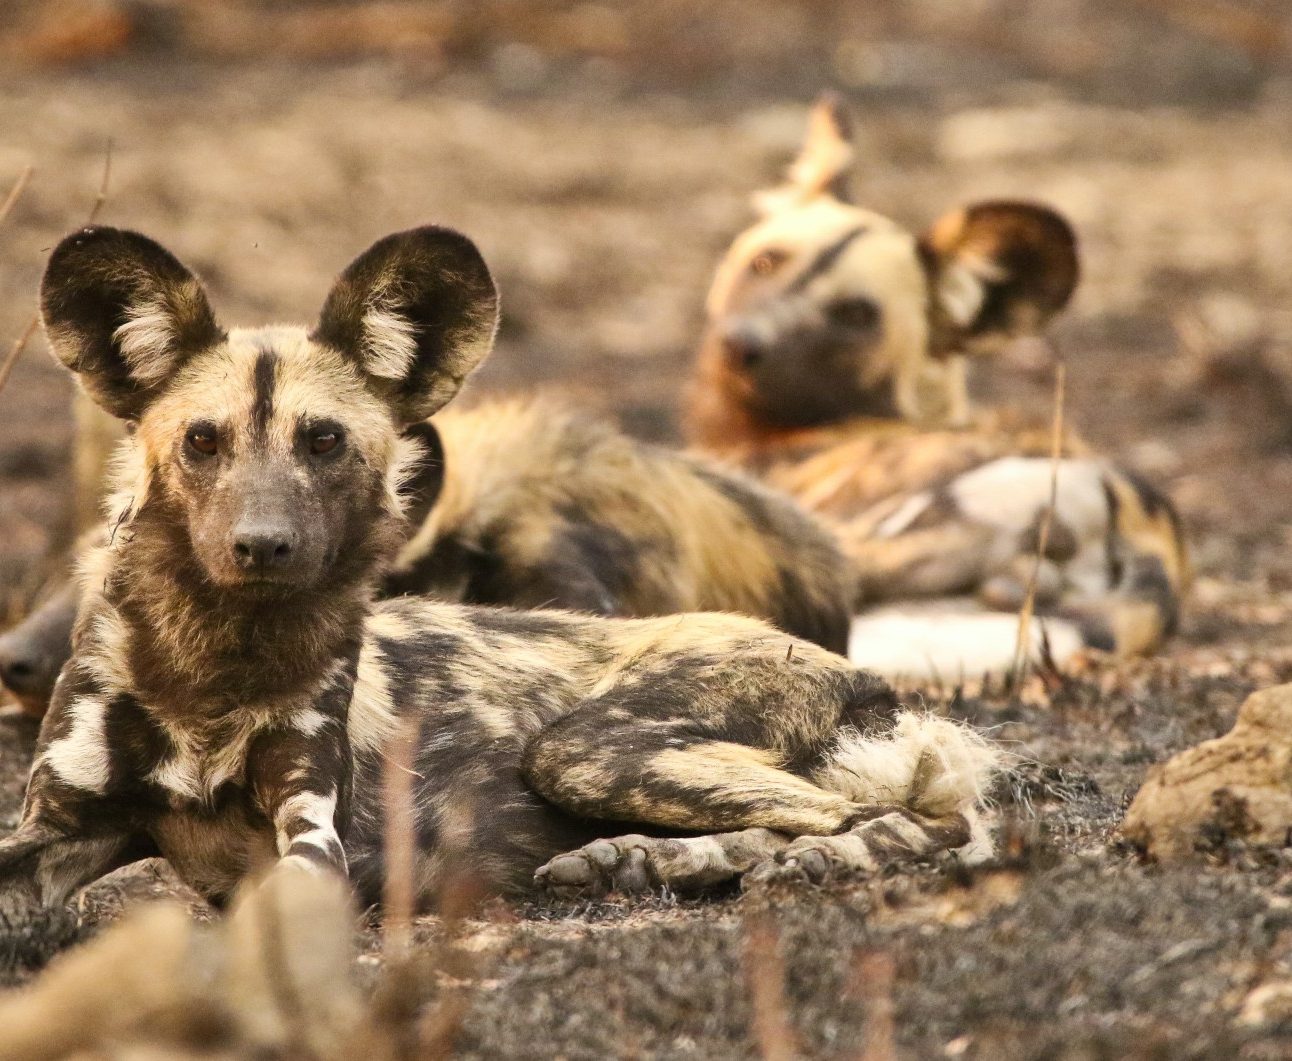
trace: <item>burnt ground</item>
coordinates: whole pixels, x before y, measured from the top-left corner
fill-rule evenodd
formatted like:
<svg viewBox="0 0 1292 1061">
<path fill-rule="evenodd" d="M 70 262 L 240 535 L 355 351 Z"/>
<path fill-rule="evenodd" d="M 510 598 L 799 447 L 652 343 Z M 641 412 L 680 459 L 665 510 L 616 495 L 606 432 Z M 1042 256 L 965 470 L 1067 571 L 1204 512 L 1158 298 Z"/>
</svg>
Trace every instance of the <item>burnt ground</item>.
<svg viewBox="0 0 1292 1061">
<path fill-rule="evenodd" d="M 1198 583 L 1181 635 L 1158 660 L 1118 666 L 1097 661 L 1056 688 L 1034 682 L 1018 700 L 979 686 L 909 693 L 987 727 L 1033 763 L 999 793 L 1006 847 L 998 865 L 971 873 L 952 865 L 904 866 L 881 879 L 683 902 L 498 905 L 470 925 L 457 1049 L 469 1056 L 746 1056 L 759 1050 L 751 982 L 763 1017 L 787 1014 L 795 1050 L 809 1056 L 931 1057 L 1280 1057 L 1292 1052 L 1292 1027 L 1244 1025 L 1238 1014 L 1252 987 L 1292 974 L 1292 859 L 1220 843 L 1200 864 L 1175 870 L 1142 865 L 1116 842 L 1115 825 L 1149 765 L 1228 728 L 1248 691 L 1292 678 L 1292 308 L 1292 27 L 1275 2 L 981 2 L 951 16 L 931 5 L 733 4 L 561 5 L 559 33 L 527 4 L 444 5 L 445 22 L 396 33 L 409 5 L 384 4 L 389 21 L 348 27 L 345 46 L 324 47 L 288 17 L 337 17 L 337 5 L 243 3 L 232 31 L 182 18 L 192 4 L 80 4 L 139 20 L 124 38 L 50 48 L 31 4 L 18 41 L 0 31 L 0 53 L 35 56 L 0 75 L 0 184 L 34 163 L 33 182 L 0 231 L 0 336 L 17 336 L 30 314 L 44 252 L 89 210 L 112 138 L 112 189 L 101 219 L 155 234 L 205 276 L 226 321 L 312 318 L 334 271 L 378 235 L 428 219 L 459 226 L 477 239 L 502 281 L 506 317 L 499 348 L 473 392 L 561 384 L 647 438 L 673 438 L 678 390 L 698 335 L 705 284 L 725 242 L 747 222 L 749 193 L 773 181 L 799 140 L 805 102 L 827 84 L 849 96 L 860 128 L 859 197 L 913 226 L 973 197 L 1027 196 L 1051 202 L 1071 216 L 1082 238 L 1084 285 L 1053 334 L 1069 365 L 1069 417 L 1094 444 L 1164 484 L 1181 509 L 1193 541 Z M 8 615 L 19 615 L 70 533 L 68 384 L 35 340 L 0 400 L 0 592 Z M 127 898 L 175 891 L 163 868 L 146 867 L 89 890 L 73 913 L 5 932 L 0 961 L 17 969 L 114 916 Z M 980 372 L 981 401 L 1049 410 L 1050 370 L 1024 352 Z M 35 725 L 15 717 L 0 721 L 0 821 L 15 817 Z M 254 40 L 269 33 L 280 47 L 271 60 Z"/>
</svg>

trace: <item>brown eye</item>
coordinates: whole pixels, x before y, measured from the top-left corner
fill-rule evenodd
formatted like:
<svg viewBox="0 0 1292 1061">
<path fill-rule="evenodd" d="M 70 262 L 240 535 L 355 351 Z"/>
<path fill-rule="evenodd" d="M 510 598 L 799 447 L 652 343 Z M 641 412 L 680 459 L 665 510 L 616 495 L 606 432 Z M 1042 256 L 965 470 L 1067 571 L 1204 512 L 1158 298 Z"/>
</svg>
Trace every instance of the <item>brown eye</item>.
<svg viewBox="0 0 1292 1061">
<path fill-rule="evenodd" d="M 770 249 L 759 253 L 751 260 L 750 268 L 753 273 L 762 276 L 768 276 L 775 272 L 788 259 L 788 254 L 782 250 Z"/>
<path fill-rule="evenodd" d="M 186 436 L 187 445 L 197 453 L 203 456 L 214 456 L 218 451 L 218 440 L 214 428 L 206 425 L 200 425 L 190 429 Z"/>
<path fill-rule="evenodd" d="M 334 451 L 340 442 L 340 436 L 338 432 L 331 430 L 313 432 L 309 437 L 309 448 L 311 453 L 315 455 L 323 455 Z"/>
</svg>

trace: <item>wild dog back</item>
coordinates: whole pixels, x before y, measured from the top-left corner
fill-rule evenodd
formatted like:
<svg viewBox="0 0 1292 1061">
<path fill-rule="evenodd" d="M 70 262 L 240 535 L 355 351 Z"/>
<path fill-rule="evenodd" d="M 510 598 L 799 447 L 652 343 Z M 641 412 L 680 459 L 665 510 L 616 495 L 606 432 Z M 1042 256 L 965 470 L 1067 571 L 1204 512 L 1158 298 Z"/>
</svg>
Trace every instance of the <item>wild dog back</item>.
<svg viewBox="0 0 1292 1061">
<path fill-rule="evenodd" d="M 463 603 L 562 608 L 614 616 L 651 616 L 693 611 L 725 611 L 765 618 L 787 632 L 844 653 L 853 592 L 850 567 L 830 535 L 788 497 L 700 459 L 628 438 L 606 421 L 551 396 L 488 401 L 465 411 L 450 409 L 435 418 L 444 454 L 442 484 L 425 491 L 434 503 L 409 542 L 401 548 L 383 587 L 387 593 L 424 593 Z"/>
</svg>

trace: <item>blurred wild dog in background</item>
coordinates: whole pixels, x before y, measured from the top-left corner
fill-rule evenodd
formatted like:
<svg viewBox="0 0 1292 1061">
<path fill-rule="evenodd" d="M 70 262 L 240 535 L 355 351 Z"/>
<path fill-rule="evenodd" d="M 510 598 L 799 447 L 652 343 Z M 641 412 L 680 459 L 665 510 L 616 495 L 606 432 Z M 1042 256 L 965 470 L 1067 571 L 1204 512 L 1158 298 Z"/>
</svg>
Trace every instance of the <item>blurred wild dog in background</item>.
<svg viewBox="0 0 1292 1061">
<path fill-rule="evenodd" d="M 979 844 L 973 813 L 1001 757 L 982 737 L 953 722 L 902 713 L 888 686 L 840 657 L 751 618 L 703 613 L 642 620 L 464 606 L 409 596 L 373 603 L 374 586 L 405 533 L 406 485 L 420 453 L 406 432 L 445 405 L 491 348 L 497 321 L 497 291 L 475 244 L 454 231 L 428 226 L 381 239 L 343 270 L 313 327 L 221 328 L 196 277 L 157 243 L 130 231 L 88 227 L 54 249 L 42 285 L 42 315 L 52 350 L 105 410 L 137 422 L 114 477 L 114 533 L 86 562 L 72 658 L 61 673 L 38 743 L 19 828 L 0 842 L 0 911 L 55 903 L 115 867 L 158 853 L 197 891 L 220 903 L 261 862 L 346 874 L 367 903 L 380 897 L 384 872 L 382 770 L 394 739 L 410 740 L 419 896 L 434 897 L 450 872 L 465 873 L 490 891 L 699 888 L 752 871 L 819 878 L 839 869 L 875 869 L 888 858 Z"/>
<path fill-rule="evenodd" d="M 975 597 L 992 609 L 1016 610 L 1024 600 L 1051 485 L 1051 432 L 1047 423 L 971 409 L 965 380 L 969 360 L 995 352 L 1016 337 L 1035 334 L 1067 303 L 1079 277 L 1075 236 L 1064 218 L 1044 206 L 1003 200 L 954 209 L 918 237 L 890 219 L 850 202 L 847 184 L 854 151 L 846 116 L 838 100 L 825 97 L 811 113 L 806 143 L 785 184 L 756 198 L 762 218 L 734 241 L 717 271 L 707 302 L 708 324 L 687 396 L 686 425 L 690 442 L 761 476 L 831 522 L 858 573 L 861 605 L 919 598 Z M 1088 452 L 1078 439 L 1067 437 L 1057 475 L 1057 504 L 1037 583 L 1039 611 L 1068 620 L 1068 647 L 1083 644 L 1127 655 L 1152 652 L 1175 628 L 1190 572 L 1179 520 L 1165 497 L 1141 479 Z M 879 666 L 887 649 L 872 653 L 854 635 L 854 651 Z M 961 658 L 965 670 L 985 669 L 971 646 Z"/>
</svg>

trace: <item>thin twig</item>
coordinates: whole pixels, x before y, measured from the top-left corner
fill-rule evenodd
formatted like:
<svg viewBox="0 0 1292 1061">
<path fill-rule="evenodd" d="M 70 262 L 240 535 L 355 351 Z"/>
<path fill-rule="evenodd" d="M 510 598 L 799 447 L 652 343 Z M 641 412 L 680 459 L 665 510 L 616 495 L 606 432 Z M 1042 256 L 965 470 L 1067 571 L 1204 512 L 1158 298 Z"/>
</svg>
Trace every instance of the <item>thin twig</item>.
<svg viewBox="0 0 1292 1061">
<path fill-rule="evenodd" d="M 384 848 L 385 874 L 383 894 L 383 942 L 386 960 L 396 962 L 406 958 L 411 946 L 414 907 L 415 845 L 413 799 L 413 780 L 416 775 L 412 767 L 417 730 L 415 717 L 405 720 L 390 741 L 385 755 L 384 784 L 384 805 L 385 815 Z"/>
<path fill-rule="evenodd" d="M 40 320 L 38 314 L 29 321 L 23 332 L 11 347 L 3 363 L 0 367 L 0 392 L 2 392 L 22 352 L 39 326 Z"/>
<path fill-rule="evenodd" d="M 1063 444 L 1065 398 L 1066 394 L 1066 364 L 1061 357 L 1056 360 L 1051 452 L 1049 503 L 1042 514 L 1037 540 L 1035 559 L 1026 594 L 1019 616 L 1018 634 L 1010 681 L 1011 691 L 1016 694 L 1021 687 L 1030 659 L 1030 628 L 1034 613 L 1038 582 L 1048 544 L 1057 501 L 1057 484 Z"/>
<path fill-rule="evenodd" d="M 4 221 L 13 208 L 29 181 L 34 171 L 32 165 L 26 165 L 22 171 L 4 200 L 0 205 L 0 222 Z"/>
<path fill-rule="evenodd" d="M 40 317 L 38 313 L 33 316 L 20 336 L 10 349 L 4 361 L 0 366 L 0 393 L 2 393 L 21 354 L 40 325 Z M 113 143 L 109 139 L 106 149 L 103 173 L 98 192 L 87 217 L 86 226 L 94 223 L 106 202 L 110 181 Z M 4 214 L 0 214 L 1 221 Z"/>
<path fill-rule="evenodd" d="M 784 994 L 785 976 L 784 960 L 779 950 L 776 932 L 765 915 L 746 917 L 744 925 L 744 960 L 746 975 L 750 985 L 753 1029 L 761 1057 L 766 1061 L 791 1061 L 800 1056 L 788 1015 Z"/>
<path fill-rule="evenodd" d="M 99 214 L 106 203 L 111 176 L 111 169 L 113 150 L 114 145 L 112 139 L 108 139 L 105 150 L 104 168 L 98 192 L 95 200 L 87 217 L 86 225 L 93 225 Z"/>
</svg>

